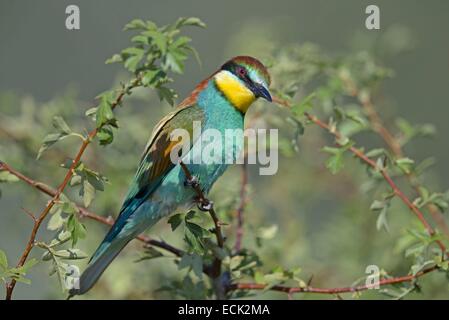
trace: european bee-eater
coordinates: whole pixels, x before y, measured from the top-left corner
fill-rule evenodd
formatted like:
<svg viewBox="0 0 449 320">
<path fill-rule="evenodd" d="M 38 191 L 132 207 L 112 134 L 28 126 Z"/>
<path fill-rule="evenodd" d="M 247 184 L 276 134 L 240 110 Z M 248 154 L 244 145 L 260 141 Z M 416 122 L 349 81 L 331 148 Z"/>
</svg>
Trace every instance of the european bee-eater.
<svg viewBox="0 0 449 320">
<path fill-rule="evenodd" d="M 142 156 L 136 173 L 116 221 L 92 257 L 79 282 L 79 289 L 72 289 L 70 295 L 85 293 L 92 287 L 107 267 L 127 243 L 162 218 L 178 210 L 190 209 L 195 203 L 196 194 L 193 189 L 185 187 L 186 176 L 180 164 L 171 162 L 170 154 L 175 145 L 169 135 L 176 129 L 183 129 L 192 134 L 194 122 L 200 123 L 202 130 L 215 129 L 224 134 L 226 129 L 239 129 L 243 131 L 245 114 L 252 103 L 259 97 L 272 101 L 268 88 L 270 84 L 270 76 L 265 66 L 257 59 L 247 56 L 238 56 L 228 61 L 217 71 L 200 83 L 189 96 L 178 105 L 175 110 L 163 118 L 155 127 Z M 192 176 L 196 177 L 205 195 L 215 182 L 225 172 L 229 162 L 221 161 L 221 163 L 195 163 L 186 165 Z M 195 158 L 204 146 L 193 137 L 189 146 L 188 156 Z M 234 159 L 238 156 L 243 146 L 243 139 L 233 139 L 231 152 Z"/>
</svg>

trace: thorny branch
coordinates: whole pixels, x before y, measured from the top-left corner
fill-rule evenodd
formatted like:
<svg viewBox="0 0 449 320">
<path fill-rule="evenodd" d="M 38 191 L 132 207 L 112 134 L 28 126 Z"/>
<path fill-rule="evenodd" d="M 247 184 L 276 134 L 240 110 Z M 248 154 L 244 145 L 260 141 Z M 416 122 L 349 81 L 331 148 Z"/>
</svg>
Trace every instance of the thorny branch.
<svg viewBox="0 0 449 320">
<path fill-rule="evenodd" d="M 387 172 L 386 168 L 378 166 L 376 162 L 365 155 L 363 151 L 351 145 L 348 150 L 361 160 L 372 168 L 380 172 L 384 179 L 392 189 L 395 195 L 399 197 L 406 206 L 415 214 L 430 236 L 436 235 L 436 233 L 432 226 L 427 221 L 424 215 L 421 211 L 399 188 Z M 309 121 L 327 131 L 335 137 L 336 141 L 341 140 L 342 136 L 335 128 L 331 128 L 330 126 L 319 119 L 315 116 L 305 112 L 304 114 Z M 283 106 L 290 107 L 289 103 L 286 101 L 278 98 L 274 98 L 273 101 Z M 436 242 L 442 251 L 444 256 L 446 254 L 446 247 L 440 240 L 436 240 Z M 339 146 L 338 142 L 335 143 Z"/>
<path fill-rule="evenodd" d="M 248 165 L 245 159 L 242 165 L 241 173 L 240 198 L 238 207 L 236 211 L 237 218 L 236 239 L 234 248 L 237 253 L 241 250 L 242 239 L 243 237 L 243 230 L 244 220 L 243 216 L 245 207 L 246 207 L 247 201 L 248 174 Z"/>
<path fill-rule="evenodd" d="M 269 290 L 276 291 L 284 292 L 289 294 L 296 293 L 307 293 L 328 294 L 351 293 L 363 291 L 370 289 L 374 289 L 372 285 L 364 285 L 343 287 L 331 288 L 320 288 L 308 286 L 304 287 L 291 287 L 280 285 L 270 286 Z M 379 286 L 383 286 L 387 285 L 407 282 L 411 282 L 416 279 L 436 270 L 438 270 L 438 266 L 434 266 L 423 270 L 415 274 L 397 277 L 390 278 L 381 280 L 377 283 Z M 243 290 L 264 290 L 267 286 L 266 284 L 248 283 L 238 283 L 236 284 L 231 284 L 227 289 L 228 291 Z"/>
<path fill-rule="evenodd" d="M 54 205 L 56 204 L 72 177 L 74 170 L 78 165 L 85 151 L 88 146 L 98 133 L 99 128 L 95 128 L 85 137 L 62 182 L 56 190 L 56 192 L 53 197 L 37 217 L 35 221 L 28 241 L 24 250 L 16 267 L 22 267 L 26 261 L 34 245 L 37 233 L 42 223 L 45 219 Z M 120 104 L 124 96 L 131 90 L 137 86 L 141 81 L 140 77 L 136 77 L 128 86 L 123 88 L 111 105 L 111 109 L 113 109 Z M 6 300 L 11 300 L 16 283 L 15 278 L 6 285 Z"/>
<path fill-rule="evenodd" d="M 89 138 L 85 139 L 62 184 L 56 189 L 28 177 L 0 161 L 0 170 L 6 170 L 31 186 L 52 197 L 52 199 L 44 210 L 35 220 L 31 237 L 19 262 L 18 266 L 23 265 L 34 244 L 37 231 L 51 208 L 59 198 L 68 182 L 76 166 L 90 141 L 96 136 L 96 129 L 89 133 Z M 359 149 L 352 146 L 348 149 L 358 158 L 374 169 L 378 170 L 394 192 L 417 217 L 426 229 L 430 236 L 436 235 L 435 231 L 426 220 L 423 214 L 398 187 L 389 175 L 385 168 L 380 168 L 377 163 L 368 157 Z M 215 225 L 214 233 L 217 239 L 217 243 L 220 248 L 224 248 L 224 240 L 221 230 L 221 224 L 215 212 L 212 202 L 207 199 L 198 183 L 182 161 L 180 164 L 187 178 L 187 183 L 197 192 L 197 200 L 202 210 L 209 212 Z M 280 285 L 276 285 L 269 288 L 269 290 L 283 292 L 290 294 L 295 293 L 335 294 L 357 292 L 370 289 L 370 285 L 365 285 L 331 288 L 320 288 L 308 286 L 302 287 L 291 287 Z M 220 284 L 221 266 L 221 261 L 217 256 L 209 271 L 206 267 L 205 272 L 218 281 L 217 298 L 224 298 L 226 292 L 238 290 L 264 290 L 267 285 L 255 283 L 237 283 L 226 285 Z M 400 283 L 410 282 L 429 273 L 440 269 L 436 264 L 415 274 L 384 279 L 380 280 L 378 284 L 382 286 Z M 164 242 L 155 240 L 145 235 L 141 235 L 136 238 L 143 242 L 166 250 L 178 256 L 182 256 L 184 252 Z M 114 220 L 94 214 L 83 207 L 78 206 L 80 217 L 86 217 L 104 224 L 112 225 Z M 342 137 L 340 133 L 313 115 L 306 113 L 305 115 L 311 122 L 333 134 L 338 140 Z M 7 299 L 10 299 L 16 282 L 11 281 L 7 287 Z M 247 180 L 246 167 L 242 174 L 242 195 L 245 191 Z M 446 248 L 440 240 L 435 241 L 445 254 Z M 288 102 L 278 99 L 273 99 L 280 105 L 288 106 Z M 241 197 L 242 204 L 237 210 L 243 210 L 246 195 Z M 240 220 L 239 227 L 244 223 Z M 119 95 L 118 100 L 123 97 Z"/>
<path fill-rule="evenodd" d="M 367 116 L 372 128 L 382 139 L 396 158 L 403 158 L 404 154 L 401 143 L 397 139 L 384 124 L 374 105 L 370 94 L 362 94 L 350 77 L 346 76 L 340 76 L 347 89 L 348 93 L 353 97 L 359 100 L 363 110 Z M 435 205 L 428 203 L 427 208 L 432 217 L 443 232 L 447 239 L 449 239 L 449 228 L 444 219 L 441 213 Z M 413 172 L 407 172 L 406 176 L 410 184 L 418 195 L 422 197 L 423 195 L 422 187 L 416 176 Z"/>
</svg>

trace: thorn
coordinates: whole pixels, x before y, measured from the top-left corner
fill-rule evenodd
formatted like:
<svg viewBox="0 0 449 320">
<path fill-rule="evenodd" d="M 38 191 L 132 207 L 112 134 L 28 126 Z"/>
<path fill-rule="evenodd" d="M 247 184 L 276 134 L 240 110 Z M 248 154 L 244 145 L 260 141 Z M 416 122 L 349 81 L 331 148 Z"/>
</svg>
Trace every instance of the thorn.
<svg viewBox="0 0 449 320">
<path fill-rule="evenodd" d="M 312 274 L 307 282 L 307 287 L 311 286 L 311 285 L 314 275 Z"/>
<path fill-rule="evenodd" d="M 27 215 L 31 217 L 34 222 L 38 221 L 37 220 L 37 218 L 29 211 L 22 207 L 21 208 Z"/>
</svg>

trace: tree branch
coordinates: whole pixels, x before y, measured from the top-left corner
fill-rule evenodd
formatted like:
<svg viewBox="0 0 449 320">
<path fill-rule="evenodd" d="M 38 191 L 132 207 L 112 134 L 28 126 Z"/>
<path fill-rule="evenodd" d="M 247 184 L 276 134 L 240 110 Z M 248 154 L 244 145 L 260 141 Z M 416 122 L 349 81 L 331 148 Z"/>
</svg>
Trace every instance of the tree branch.
<svg viewBox="0 0 449 320">
<path fill-rule="evenodd" d="M 381 168 L 377 165 L 375 161 L 366 156 L 362 150 L 358 149 L 353 146 L 351 146 L 348 150 L 361 160 L 374 169 L 380 172 L 384 179 L 391 187 L 395 195 L 399 197 L 406 206 L 414 213 L 421 223 L 425 228 L 427 232 L 430 236 L 434 236 L 436 233 L 435 231 L 425 218 L 424 215 L 417 206 L 413 204 L 411 200 L 403 193 L 392 179 L 385 168 Z M 306 118 L 316 125 L 327 131 L 331 134 L 338 140 L 342 138 L 342 136 L 336 129 L 332 128 L 327 124 L 318 119 L 317 117 L 306 112 L 304 114 Z M 287 101 L 277 98 L 272 99 L 274 102 L 287 107 L 290 107 L 290 105 Z M 444 257 L 446 254 L 446 248 L 441 240 L 436 240 L 436 242 L 442 251 Z M 336 142 L 337 146 L 339 144 Z"/>
<path fill-rule="evenodd" d="M 234 248 L 237 253 L 241 250 L 242 239 L 243 237 L 243 226 L 244 220 L 243 216 L 245 207 L 247 202 L 247 197 L 248 175 L 248 167 L 246 159 L 246 155 L 243 164 L 242 163 L 241 175 L 240 198 L 239 205 L 236 211 L 237 218 L 236 239 Z"/>
<path fill-rule="evenodd" d="M 307 293 L 328 294 L 351 293 L 363 291 L 370 289 L 373 289 L 374 284 L 372 285 L 365 285 L 331 288 L 320 288 L 308 286 L 304 287 L 292 287 L 277 285 L 268 288 L 267 290 L 283 292 L 290 294 L 295 293 Z M 378 285 L 382 286 L 407 282 L 410 282 L 429 273 L 439 269 L 436 265 L 423 270 L 413 275 L 409 275 L 379 280 Z M 265 284 L 249 283 L 236 283 L 227 287 L 227 291 L 244 290 L 265 290 L 269 286 Z"/>
<path fill-rule="evenodd" d="M 197 200 L 200 206 L 201 206 L 200 210 L 208 211 L 214 223 L 214 233 L 216 237 L 218 248 L 224 248 L 224 238 L 222 234 L 221 227 L 221 223 L 218 218 L 211 201 L 207 199 L 195 177 L 193 177 L 191 173 L 185 164 L 180 160 L 180 165 L 187 179 L 186 183 L 193 188 L 197 195 Z M 220 257 L 215 256 L 214 260 L 210 269 L 208 273 L 213 280 L 213 285 L 218 299 L 225 299 L 225 289 L 222 283 L 221 278 L 221 268 L 222 262 Z"/>
<path fill-rule="evenodd" d="M 346 86 L 349 94 L 360 102 L 362 108 L 367 116 L 372 128 L 382 139 L 396 158 L 403 158 L 404 154 L 401 143 L 398 140 L 385 126 L 371 99 L 371 95 L 361 95 L 360 91 L 352 80 L 348 77 L 341 77 L 341 79 Z M 426 206 L 433 219 L 441 229 L 447 239 L 449 239 L 449 228 L 442 214 L 434 204 L 430 203 Z M 423 197 L 422 187 L 416 176 L 413 172 L 407 172 L 406 176 L 410 184 L 418 196 Z"/>
<path fill-rule="evenodd" d="M 34 223 L 29 239 L 16 267 L 22 267 L 26 261 L 34 245 L 37 233 L 40 227 L 52 208 L 59 199 L 65 188 L 69 182 L 87 147 L 96 136 L 99 128 L 96 128 L 91 131 L 83 141 L 75 157 L 62 182 L 56 190 L 56 192 L 53 197 L 39 215 Z M 115 100 L 111 105 L 111 109 L 113 109 L 120 104 L 125 94 L 137 86 L 140 82 L 140 77 L 136 77 L 127 87 L 122 88 Z M 13 279 L 6 286 L 6 300 L 11 300 L 14 289 L 17 281 Z"/>
<path fill-rule="evenodd" d="M 57 194 L 57 190 L 50 186 L 46 184 L 32 179 L 28 177 L 16 170 L 11 167 L 5 163 L 1 162 L 0 165 L 0 171 L 7 171 L 38 190 L 51 197 L 53 197 Z M 159 241 L 142 234 L 135 238 L 141 241 L 148 245 L 158 247 L 174 254 L 179 257 L 183 255 L 184 251 L 175 247 L 174 247 L 163 241 Z M 104 217 L 91 212 L 86 208 L 76 204 L 77 209 L 80 217 L 85 218 L 99 222 L 106 225 L 114 225 L 114 219 Z"/>
</svg>

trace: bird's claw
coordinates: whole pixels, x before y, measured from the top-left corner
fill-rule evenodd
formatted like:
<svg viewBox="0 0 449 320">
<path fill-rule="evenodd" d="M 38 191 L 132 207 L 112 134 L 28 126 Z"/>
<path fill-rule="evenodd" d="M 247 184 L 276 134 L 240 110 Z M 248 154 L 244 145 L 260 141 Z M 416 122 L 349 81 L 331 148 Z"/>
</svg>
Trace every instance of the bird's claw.
<svg viewBox="0 0 449 320">
<path fill-rule="evenodd" d="M 199 185 L 199 181 L 197 177 L 196 176 L 192 176 L 188 178 L 184 181 L 184 186 L 188 187 L 192 187 L 195 188 Z"/>
<path fill-rule="evenodd" d="M 209 200 L 205 201 L 202 201 L 198 203 L 198 209 L 205 212 L 210 211 L 213 207 L 213 202 Z"/>
</svg>

